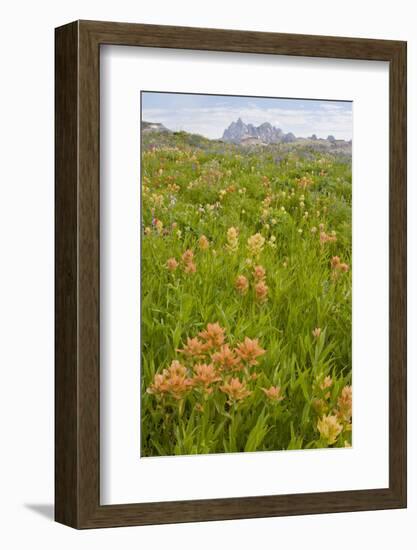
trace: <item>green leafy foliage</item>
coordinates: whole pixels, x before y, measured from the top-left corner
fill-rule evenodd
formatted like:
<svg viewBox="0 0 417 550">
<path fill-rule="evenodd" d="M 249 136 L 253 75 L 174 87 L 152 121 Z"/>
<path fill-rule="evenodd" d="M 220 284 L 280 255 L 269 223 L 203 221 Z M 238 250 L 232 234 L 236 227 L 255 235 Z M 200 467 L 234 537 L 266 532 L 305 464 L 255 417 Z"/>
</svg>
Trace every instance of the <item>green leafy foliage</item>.
<svg viewBox="0 0 417 550">
<path fill-rule="evenodd" d="M 351 164 L 346 159 L 297 147 L 281 149 L 279 145 L 247 149 L 181 133 L 144 135 L 142 160 L 141 319 L 142 356 L 141 361 L 141 455 L 146 456 L 297 449 L 349 445 L 351 441 L 351 422 L 348 414 L 342 419 L 343 406 L 348 396 L 343 392 L 351 383 Z M 265 353 L 255 366 L 247 366 L 239 374 L 225 374 L 206 391 L 193 389 L 178 399 L 166 392 L 148 392 L 156 377 L 176 359 L 185 364 L 188 378 L 192 379 L 195 360 L 185 361 L 179 350 L 210 323 L 219 323 L 232 350 L 246 338 L 257 339 Z M 236 375 L 251 394 L 235 402 L 221 388 Z M 254 270 L 259 264 L 265 271 L 266 296 L 260 297 Z M 264 240 L 259 254 L 252 254 L 247 239 L 259 233 Z M 282 399 L 274 399 L 265 392 L 271 388 L 279 388 Z M 246 291 L 238 288 L 237 279 L 242 275 L 249 285 Z M 230 227 L 237 230 L 236 247 L 231 246 Z M 187 249 L 194 253 L 190 264 L 182 258 Z"/>
</svg>

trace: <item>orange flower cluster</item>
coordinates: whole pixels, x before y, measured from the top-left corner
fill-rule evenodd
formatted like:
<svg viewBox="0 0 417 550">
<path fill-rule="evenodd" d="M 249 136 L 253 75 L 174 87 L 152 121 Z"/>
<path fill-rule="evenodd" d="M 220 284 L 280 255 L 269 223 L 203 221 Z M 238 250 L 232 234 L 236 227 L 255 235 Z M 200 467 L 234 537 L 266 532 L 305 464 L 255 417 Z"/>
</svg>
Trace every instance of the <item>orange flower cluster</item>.
<svg viewBox="0 0 417 550">
<path fill-rule="evenodd" d="M 330 262 L 333 272 L 333 278 L 337 278 L 341 272 L 348 272 L 349 268 L 348 264 L 344 263 L 341 263 L 339 256 L 333 256 Z"/>
<path fill-rule="evenodd" d="M 210 350 L 219 348 L 224 343 L 225 335 L 225 330 L 217 323 L 209 323 L 206 328 L 197 335 L 204 341 L 204 350 Z"/>
<path fill-rule="evenodd" d="M 266 270 L 260 265 L 258 265 L 254 267 L 253 276 L 254 274 L 254 279 L 258 282 L 265 281 L 266 274 Z"/>
<path fill-rule="evenodd" d="M 182 254 L 181 261 L 181 266 L 183 270 L 186 274 L 192 274 L 196 272 L 196 265 L 194 261 L 194 253 L 189 249 Z M 166 268 L 170 271 L 174 273 L 180 264 L 175 257 L 170 257 L 166 263 Z"/>
<path fill-rule="evenodd" d="M 247 278 L 243 275 L 239 275 L 236 279 L 235 283 L 235 287 L 238 292 L 242 295 L 246 294 L 249 288 L 249 283 Z"/>
<path fill-rule="evenodd" d="M 248 363 L 251 367 L 258 364 L 257 358 L 265 353 L 265 350 L 260 347 L 257 339 L 252 340 L 246 336 L 243 343 L 237 345 L 236 353 L 242 361 Z"/>
<path fill-rule="evenodd" d="M 219 351 L 215 352 L 211 357 L 214 364 L 220 369 L 226 372 L 230 371 L 239 370 L 242 368 L 239 357 L 237 356 L 235 351 L 230 348 L 228 344 L 226 344 L 221 346 Z"/>
<path fill-rule="evenodd" d="M 337 413 L 338 418 L 345 424 L 350 424 L 352 417 L 352 386 L 345 386 L 342 390 L 337 402 L 338 406 Z"/>
<path fill-rule="evenodd" d="M 245 381 L 241 382 L 238 378 L 232 378 L 227 383 L 226 381 L 224 385 L 220 386 L 220 390 L 228 395 L 230 402 L 241 400 L 249 396 L 252 392 L 248 390 Z"/>
<path fill-rule="evenodd" d="M 269 399 L 274 402 L 279 402 L 281 401 L 285 398 L 282 394 L 281 388 L 279 386 L 273 387 L 275 386 L 271 386 L 269 389 L 263 388 L 261 388 L 262 390 Z"/>
<path fill-rule="evenodd" d="M 263 303 L 267 301 L 268 297 L 269 288 L 268 287 L 265 283 L 264 281 L 261 281 L 255 284 L 255 290 L 256 298 L 258 302 Z"/>
<path fill-rule="evenodd" d="M 178 264 L 177 260 L 173 257 L 167 260 L 166 266 L 169 271 L 174 272 L 177 268 L 179 264 Z"/>
<path fill-rule="evenodd" d="M 196 272 L 196 266 L 193 260 L 194 256 L 193 252 L 189 249 L 183 253 L 181 260 L 182 259 L 183 268 L 185 273 L 191 274 Z"/>
<path fill-rule="evenodd" d="M 253 271 L 254 285 L 255 294 L 256 300 L 260 303 L 266 302 L 268 298 L 269 288 L 266 283 L 266 270 L 260 265 L 255 266 Z M 246 294 L 249 288 L 249 282 L 247 278 L 243 275 L 239 275 L 236 279 L 235 283 L 235 287 L 238 292 L 243 295 Z"/>
<path fill-rule="evenodd" d="M 335 234 L 328 234 L 323 230 L 321 231 L 320 232 L 320 237 L 319 235 L 320 241 L 320 243 L 322 246 L 327 243 L 336 242 L 337 240 L 337 238 Z"/>
<path fill-rule="evenodd" d="M 197 364 L 193 366 L 194 372 L 194 376 L 192 382 L 194 385 L 201 386 L 207 393 L 211 393 L 213 391 L 212 384 L 221 380 L 221 378 L 218 374 L 213 364 L 204 364 Z"/>
<path fill-rule="evenodd" d="M 200 359 L 200 358 L 204 357 L 205 351 L 205 345 L 197 338 L 189 338 L 188 336 L 186 345 L 184 345 L 183 349 L 178 351 L 186 356 L 190 358 L 196 358 Z"/>
<path fill-rule="evenodd" d="M 162 373 L 155 375 L 154 381 L 147 390 L 148 393 L 153 394 L 169 394 L 176 400 L 182 399 L 187 391 L 191 388 L 192 382 L 187 375 L 187 369 L 178 361 L 174 359 L 168 369 L 164 369 Z"/>
<path fill-rule="evenodd" d="M 217 323 L 211 323 L 195 337 L 188 337 L 184 346 L 177 350 L 184 358 L 184 363 L 174 359 L 170 367 L 155 375 L 154 380 L 147 389 L 148 393 L 161 397 L 170 396 L 177 400 L 183 399 L 189 392 L 196 391 L 198 396 L 202 393 L 208 397 L 216 389 L 227 395 L 229 405 L 243 400 L 251 395 L 254 389 L 250 386 L 258 378 L 249 370 L 259 364 L 259 358 L 267 352 L 260 345 L 258 339 L 252 339 L 247 337 L 233 348 L 225 340 L 225 329 Z M 280 388 L 272 387 L 268 389 L 261 388 L 270 401 L 280 402 L 283 398 Z"/>
</svg>

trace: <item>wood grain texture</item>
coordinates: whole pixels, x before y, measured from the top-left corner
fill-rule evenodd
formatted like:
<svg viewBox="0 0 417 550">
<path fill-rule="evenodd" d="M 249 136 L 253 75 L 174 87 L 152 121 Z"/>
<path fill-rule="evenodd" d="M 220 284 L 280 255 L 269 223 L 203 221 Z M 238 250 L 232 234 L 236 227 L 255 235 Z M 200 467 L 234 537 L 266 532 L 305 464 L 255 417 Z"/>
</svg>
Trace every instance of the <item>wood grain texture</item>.
<svg viewBox="0 0 417 550">
<path fill-rule="evenodd" d="M 398 508 L 406 507 L 406 46 L 404 42 L 360 39 L 116 23 L 79 21 L 56 29 L 56 520 L 76 528 L 89 528 L 245 518 Z M 389 487 L 385 489 L 290 495 L 270 495 L 254 497 L 100 506 L 100 431 L 99 392 L 100 386 L 99 327 L 100 311 L 99 250 L 100 170 L 99 147 L 99 53 L 101 44 L 110 44 L 280 55 L 389 61 L 390 66 L 390 318 Z"/>
<path fill-rule="evenodd" d="M 78 219 L 77 210 L 78 192 L 78 131 L 77 122 L 78 100 L 78 68 L 77 55 L 78 26 L 73 22 L 62 31 L 56 31 L 55 72 L 55 233 L 55 516 L 56 520 L 69 525 L 77 525 L 78 487 L 78 472 L 77 449 L 79 444 L 77 423 L 78 399 L 77 385 L 78 381 L 77 362 L 78 351 L 77 324 L 77 263 Z"/>
</svg>

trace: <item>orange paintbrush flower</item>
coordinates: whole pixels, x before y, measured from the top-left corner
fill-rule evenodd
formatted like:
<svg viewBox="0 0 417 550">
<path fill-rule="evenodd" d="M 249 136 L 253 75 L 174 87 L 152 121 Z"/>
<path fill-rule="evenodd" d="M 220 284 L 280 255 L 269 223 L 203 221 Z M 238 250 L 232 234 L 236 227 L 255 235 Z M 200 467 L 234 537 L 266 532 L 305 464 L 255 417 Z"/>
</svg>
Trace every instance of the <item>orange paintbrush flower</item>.
<svg viewBox="0 0 417 550">
<path fill-rule="evenodd" d="M 186 345 L 181 349 L 176 350 L 180 353 L 184 353 L 187 357 L 202 358 L 204 355 L 204 346 L 202 342 L 196 338 L 189 338 L 188 336 Z"/>
<path fill-rule="evenodd" d="M 182 254 L 181 260 L 182 258 L 184 272 L 188 274 L 191 274 L 196 272 L 196 265 L 193 260 L 194 256 L 194 254 L 192 250 L 188 249 Z"/>
<path fill-rule="evenodd" d="M 344 263 L 341 262 L 339 257 L 338 256 L 334 256 L 330 261 L 334 276 L 337 277 L 337 275 L 341 272 L 346 272 L 350 269 L 349 268 L 348 264 Z"/>
<path fill-rule="evenodd" d="M 320 234 L 320 242 L 323 246 L 325 243 L 332 242 L 336 242 L 337 240 L 337 239 L 336 235 L 328 234 L 324 231 L 321 231 Z"/>
<path fill-rule="evenodd" d="M 279 386 L 275 387 L 271 386 L 269 389 L 263 388 L 261 388 L 262 390 L 265 394 L 271 401 L 278 402 L 282 401 L 285 398 L 282 394 L 281 389 Z"/>
<path fill-rule="evenodd" d="M 178 266 L 178 263 L 176 259 L 174 258 L 169 258 L 167 261 L 166 266 L 168 270 L 172 272 L 176 270 Z"/>
<path fill-rule="evenodd" d="M 348 423 L 351 421 L 352 415 L 352 386 L 345 386 L 342 390 L 337 402 L 338 408 L 337 415 L 343 422 Z"/>
<path fill-rule="evenodd" d="M 191 274 L 196 272 L 196 264 L 192 261 L 191 261 L 184 265 L 184 272 L 188 274 Z"/>
<path fill-rule="evenodd" d="M 194 366 L 194 370 L 193 385 L 202 385 L 208 393 L 212 393 L 212 388 L 209 388 L 210 385 L 216 382 L 221 380 L 212 364 L 198 364 Z"/>
<path fill-rule="evenodd" d="M 204 341 L 204 349 L 215 349 L 220 347 L 224 342 L 225 335 L 224 334 L 224 330 L 217 321 L 216 323 L 208 323 L 207 328 L 199 333 L 199 337 Z"/>
<path fill-rule="evenodd" d="M 246 384 L 242 382 L 237 378 L 231 378 L 229 382 L 227 382 L 222 386 L 220 386 L 220 390 L 228 395 L 230 401 L 238 401 L 243 399 L 249 396 L 252 392 L 248 390 Z"/>
<path fill-rule="evenodd" d="M 336 269 L 339 264 L 340 266 L 340 257 L 338 256 L 333 256 L 330 262 L 333 269 Z"/>
<path fill-rule="evenodd" d="M 212 355 L 212 361 L 216 364 L 223 370 L 227 371 L 238 370 L 239 368 L 240 359 L 236 355 L 234 351 L 230 349 L 229 345 L 227 344 L 221 346 L 220 350 Z"/>
<path fill-rule="evenodd" d="M 258 342 L 258 339 L 251 339 L 246 336 L 244 342 L 239 344 L 236 351 L 237 355 L 241 358 L 241 360 L 251 365 L 257 365 L 258 363 L 257 358 L 265 353 L 265 349 L 261 348 Z"/>
<path fill-rule="evenodd" d="M 191 388 L 192 382 L 187 376 L 187 370 L 178 360 L 173 360 L 169 368 L 164 370 L 163 374 L 165 378 L 165 383 L 167 390 L 175 399 L 181 399 L 184 395 Z"/>
<path fill-rule="evenodd" d="M 182 260 L 184 264 L 187 264 L 193 261 L 194 255 L 193 251 L 189 249 L 182 254 Z"/>
<path fill-rule="evenodd" d="M 261 303 L 267 302 L 269 289 L 265 282 L 261 280 L 261 281 L 256 284 L 255 287 L 256 300 Z"/>
<path fill-rule="evenodd" d="M 331 376 L 326 376 L 322 382 L 320 384 L 320 389 L 322 392 L 326 392 L 324 394 L 324 398 L 329 399 L 331 394 L 330 391 L 326 391 L 332 386 L 333 382 Z"/>
<path fill-rule="evenodd" d="M 247 293 L 249 287 L 249 283 L 246 277 L 242 275 L 239 275 L 236 279 L 235 283 L 235 287 L 238 292 L 243 295 Z"/>
<path fill-rule="evenodd" d="M 154 376 L 154 380 L 147 389 L 147 393 L 152 394 L 161 394 L 165 392 L 166 391 L 165 380 L 164 376 L 161 374 L 157 374 Z"/>
<path fill-rule="evenodd" d="M 168 368 L 163 370 L 162 374 L 155 374 L 154 381 L 147 390 L 148 393 L 153 394 L 169 394 L 173 397 L 178 400 L 183 398 L 186 392 L 190 390 L 193 382 L 187 377 L 187 370 L 179 361 L 174 360 Z"/>
<path fill-rule="evenodd" d="M 266 270 L 260 265 L 258 265 L 254 267 L 254 269 L 253 274 L 256 281 L 261 282 L 259 281 L 264 281 L 266 276 Z"/>
</svg>

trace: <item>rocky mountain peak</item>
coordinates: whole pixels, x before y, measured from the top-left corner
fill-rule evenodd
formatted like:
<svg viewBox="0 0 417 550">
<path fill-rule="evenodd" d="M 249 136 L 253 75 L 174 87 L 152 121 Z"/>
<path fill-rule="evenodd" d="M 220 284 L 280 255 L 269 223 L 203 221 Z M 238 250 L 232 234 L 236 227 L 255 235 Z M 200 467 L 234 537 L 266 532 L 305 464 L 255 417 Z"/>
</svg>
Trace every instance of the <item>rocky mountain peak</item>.
<svg viewBox="0 0 417 550">
<path fill-rule="evenodd" d="M 238 121 L 230 123 L 229 127 L 225 129 L 222 137 L 223 141 L 239 144 L 251 138 L 265 144 L 282 142 L 284 135 L 281 129 L 275 127 L 268 122 L 265 122 L 258 126 L 251 124 L 245 124 L 239 116 Z"/>
</svg>

